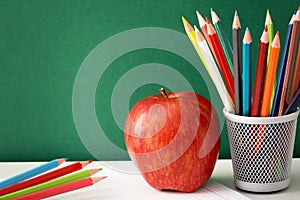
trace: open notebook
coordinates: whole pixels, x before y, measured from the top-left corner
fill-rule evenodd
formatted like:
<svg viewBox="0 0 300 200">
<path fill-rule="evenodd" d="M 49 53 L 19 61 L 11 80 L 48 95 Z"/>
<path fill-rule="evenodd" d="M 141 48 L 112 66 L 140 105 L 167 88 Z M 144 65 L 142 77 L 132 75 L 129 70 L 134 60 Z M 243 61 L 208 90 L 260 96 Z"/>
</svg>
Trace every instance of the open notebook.
<svg viewBox="0 0 300 200">
<path fill-rule="evenodd" d="M 185 193 L 169 191 L 159 191 L 154 189 L 148 185 L 141 175 L 137 173 L 129 173 L 123 172 L 116 170 L 104 165 L 105 166 L 101 165 L 99 162 L 95 162 L 88 166 L 88 168 L 98 167 L 102 167 L 104 169 L 95 175 L 104 176 L 109 176 L 101 182 L 100 182 L 92 186 L 56 196 L 46 199 L 69 200 L 101 199 L 106 200 L 175 200 L 201 200 L 223 200 L 228 199 L 232 200 L 237 199 L 237 200 L 250 199 L 243 195 L 217 182 L 213 181 L 208 181 L 206 184 L 196 191 L 192 193 Z"/>
</svg>

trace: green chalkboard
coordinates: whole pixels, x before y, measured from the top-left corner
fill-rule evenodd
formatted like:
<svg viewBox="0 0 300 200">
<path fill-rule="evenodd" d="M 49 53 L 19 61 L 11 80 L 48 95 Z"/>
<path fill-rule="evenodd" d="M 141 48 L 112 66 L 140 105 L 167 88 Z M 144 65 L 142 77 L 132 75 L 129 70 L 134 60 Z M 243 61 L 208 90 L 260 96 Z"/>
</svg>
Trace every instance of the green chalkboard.
<svg viewBox="0 0 300 200">
<path fill-rule="evenodd" d="M 68 0 L 64 1 L 52 0 L 2 0 L 0 4 L 0 151 L 0 161 L 24 161 L 47 160 L 60 157 L 67 157 L 71 160 L 95 159 L 104 160 L 129 160 L 123 138 L 123 125 L 127 112 L 138 100 L 158 92 L 161 85 L 172 91 L 192 90 L 211 100 L 219 114 L 222 128 L 220 158 L 230 158 L 228 138 L 222 114 L 222 105 L 213 85 L 185 34 L 181 19 L 183 14 L 191 24 L 198 24 L 195 11 L 198 10 L 205 16 L 210 14 L 210 8 L 214 9 L 221 19 L 224 28 L 231 38 L 231 27 L 234 11 L 238 9 L 243 32 L 248 25 L 253 39 L 253 63 L 255 63 L 258 47 L 258 43 L 264 23 L 266 10 L 270 9 L 275 29 L 280 31 L 282 45 L 290 17 L 298 5 L 296 1 L 264 0 L 257 1 L 253 0 L 238 1 L 182 0 L 149 1 L 145 0 L 102 1 L 92 0 Z M 295 144 L 294 157 L 300 157 L 300 146 Z M 300 137 L 298 133 L 295 143 L 300 143 Z"/>
</svg>

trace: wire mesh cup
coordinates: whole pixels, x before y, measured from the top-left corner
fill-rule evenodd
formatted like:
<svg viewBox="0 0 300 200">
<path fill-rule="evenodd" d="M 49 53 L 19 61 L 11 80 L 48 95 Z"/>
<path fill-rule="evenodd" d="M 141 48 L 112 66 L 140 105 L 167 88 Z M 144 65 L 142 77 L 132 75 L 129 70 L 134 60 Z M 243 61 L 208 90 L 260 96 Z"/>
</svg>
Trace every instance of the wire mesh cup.
<svg viewBox="0 0 300 200">
<path fill-rule="evenodd" d="M 234 179 L 236 187 L 246 191 L 257 192 L 271 192 L 281 190 L 289 186 L 290 182 L 290 175 L 295 136 L 297 124 L 297 118 L 299 114 L 299 110 L 291 114 L 275 117 L 253 117 L 241 116 L 229 113 L 224 108 L 223 112 L 226 119 L 226 123 L 228 132 L 233 169 Z"/>
</svg>

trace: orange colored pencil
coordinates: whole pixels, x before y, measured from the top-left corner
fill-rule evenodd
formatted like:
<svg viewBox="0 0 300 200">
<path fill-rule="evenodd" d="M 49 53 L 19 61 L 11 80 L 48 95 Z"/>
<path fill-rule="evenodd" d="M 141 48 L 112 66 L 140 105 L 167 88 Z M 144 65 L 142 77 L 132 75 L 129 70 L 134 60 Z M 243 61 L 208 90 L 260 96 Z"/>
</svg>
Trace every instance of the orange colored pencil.
<svg viewBox="0 0 300 200">
<path fill-rule="evenodd" d="M 212 45 L 212 48 L 216 54 L 216 56 L 215 57 L 219 64 L 220 70 L 222 74 L 229 92 L 231 99 L 234 99 L 234 81 L 229 67 L 221 45 L 218 37 L 215 30 L 209 20 L 206 17 L 207 33 Z"/>
<path fill-rule="evenodd" d="M 270 109 L 272 97 L 272 92 L 274 84 L 275 79 L 278 60 L 280 49 L 280 43 L 279 32 L 277 32 L 272 43 L 270 52 L 270 56 L 269 60 L 268 65 L 266 76 L 265 85 L 263 95 L 262 105 L 260 117 L 268 117 Z"/>
</svg>

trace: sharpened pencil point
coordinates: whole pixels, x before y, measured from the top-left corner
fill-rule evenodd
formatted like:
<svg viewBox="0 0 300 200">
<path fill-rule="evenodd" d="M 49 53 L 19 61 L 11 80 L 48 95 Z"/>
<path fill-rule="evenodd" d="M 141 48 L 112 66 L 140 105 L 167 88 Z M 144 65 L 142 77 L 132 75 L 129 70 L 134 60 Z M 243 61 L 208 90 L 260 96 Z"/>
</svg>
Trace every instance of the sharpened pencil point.
<svg viewBox="0 0 300 200">
<path fill-rule="evenodd" d="M 182 20 L 185 25 L 187 22 L 187 21 L 184 16 L 182 16 Z"/>
<path fill-rule="evenodd" d="M 199 11 L 196 10 L 196 13 L 200 27 L 203 28 L 201 27 L 205 26 L 205 21 L 201 14 L 200 15 Z"/>
<path fill-rule="evenodd" d="M 89 164 L 91 162 L 87 161 L 84 161 L 80 162 L 82 166 L 82 168 L 83 168 Z"/>
<path fill-rule="evenodd" d="M 266 25 L 264 31 L 266 31 L 267 33 L 268 29 Z"/>
<path fill-rule="evenodd" d="M 93 180 L 93 184 L 97 183 L 101 181 L 106 178 L 108 177 L 106 176 L 102 176 L 104 177 L 92 177 L 91 179 Z"/>
<path fill-rule="evenodd" d="M 195 24 L 194 26 L 194 30 L 198 32 L 199 30 Z"/>
<path fill-rule="evenodd" d="M 239 17 L 237 14 L 237 11 L 235 11 L 235 14 L 232 26 L 232 29 L 240 29 L 241 27 Z"/>
<path fill-rule="evenodd" d="M 210 24 L 210 19 L 209 21 L 208 17 L 204 18 L 207 20 L 205 20 L 207 24 Z"/>
<path fill-rule="evenodd" d="M 247 27 L 244 35 L 243 42 L 243 43 L 248 44 L 252 43 L 252 40 L 250 32 L 248 27 Z"/>
<path fill-rule="evenodd" d="M 56 159 L 56 160 L 58 164 L 59 165 L 66 161 L 68 159 L 64 158 L 60 158 L 62 159 Z"/>
<path fill-rule="evenodd" d="M 273 24 L 269 9 L 267 9 L 266 17 L 265 21 L 265 25 L 268 25 Z"/>
<path fill-rule="evenodd" d="M 275 48 L 280 48 L 280 37 L 279 39 L 280 34 L 279 36 L 279 31 L 277 31 L 272 43 L 272 47 Z"/>
<path fill-rule="evenodd" d="M 185 30 L 187 34 L 191 34 L 192 32 L 192 35 L 194 31 L 193 28 L 186 19 L 182 16 L 182 20 L 184 25 Z"/>
<path fill-rule="evenodd" d="M 92 175 L 93 175 L 102 170 L 102 168 L 96 168 L 92 169 L 89 169 L 89 170 L 91 174 Z"/>
<path fill-rule="evenodd" d="M 220 21 L 221 21 L 215 12 L 212 10 L 211 12 L 211 16 L 213 24 L 215 24 L 219 22 Z"/>
</svg>

